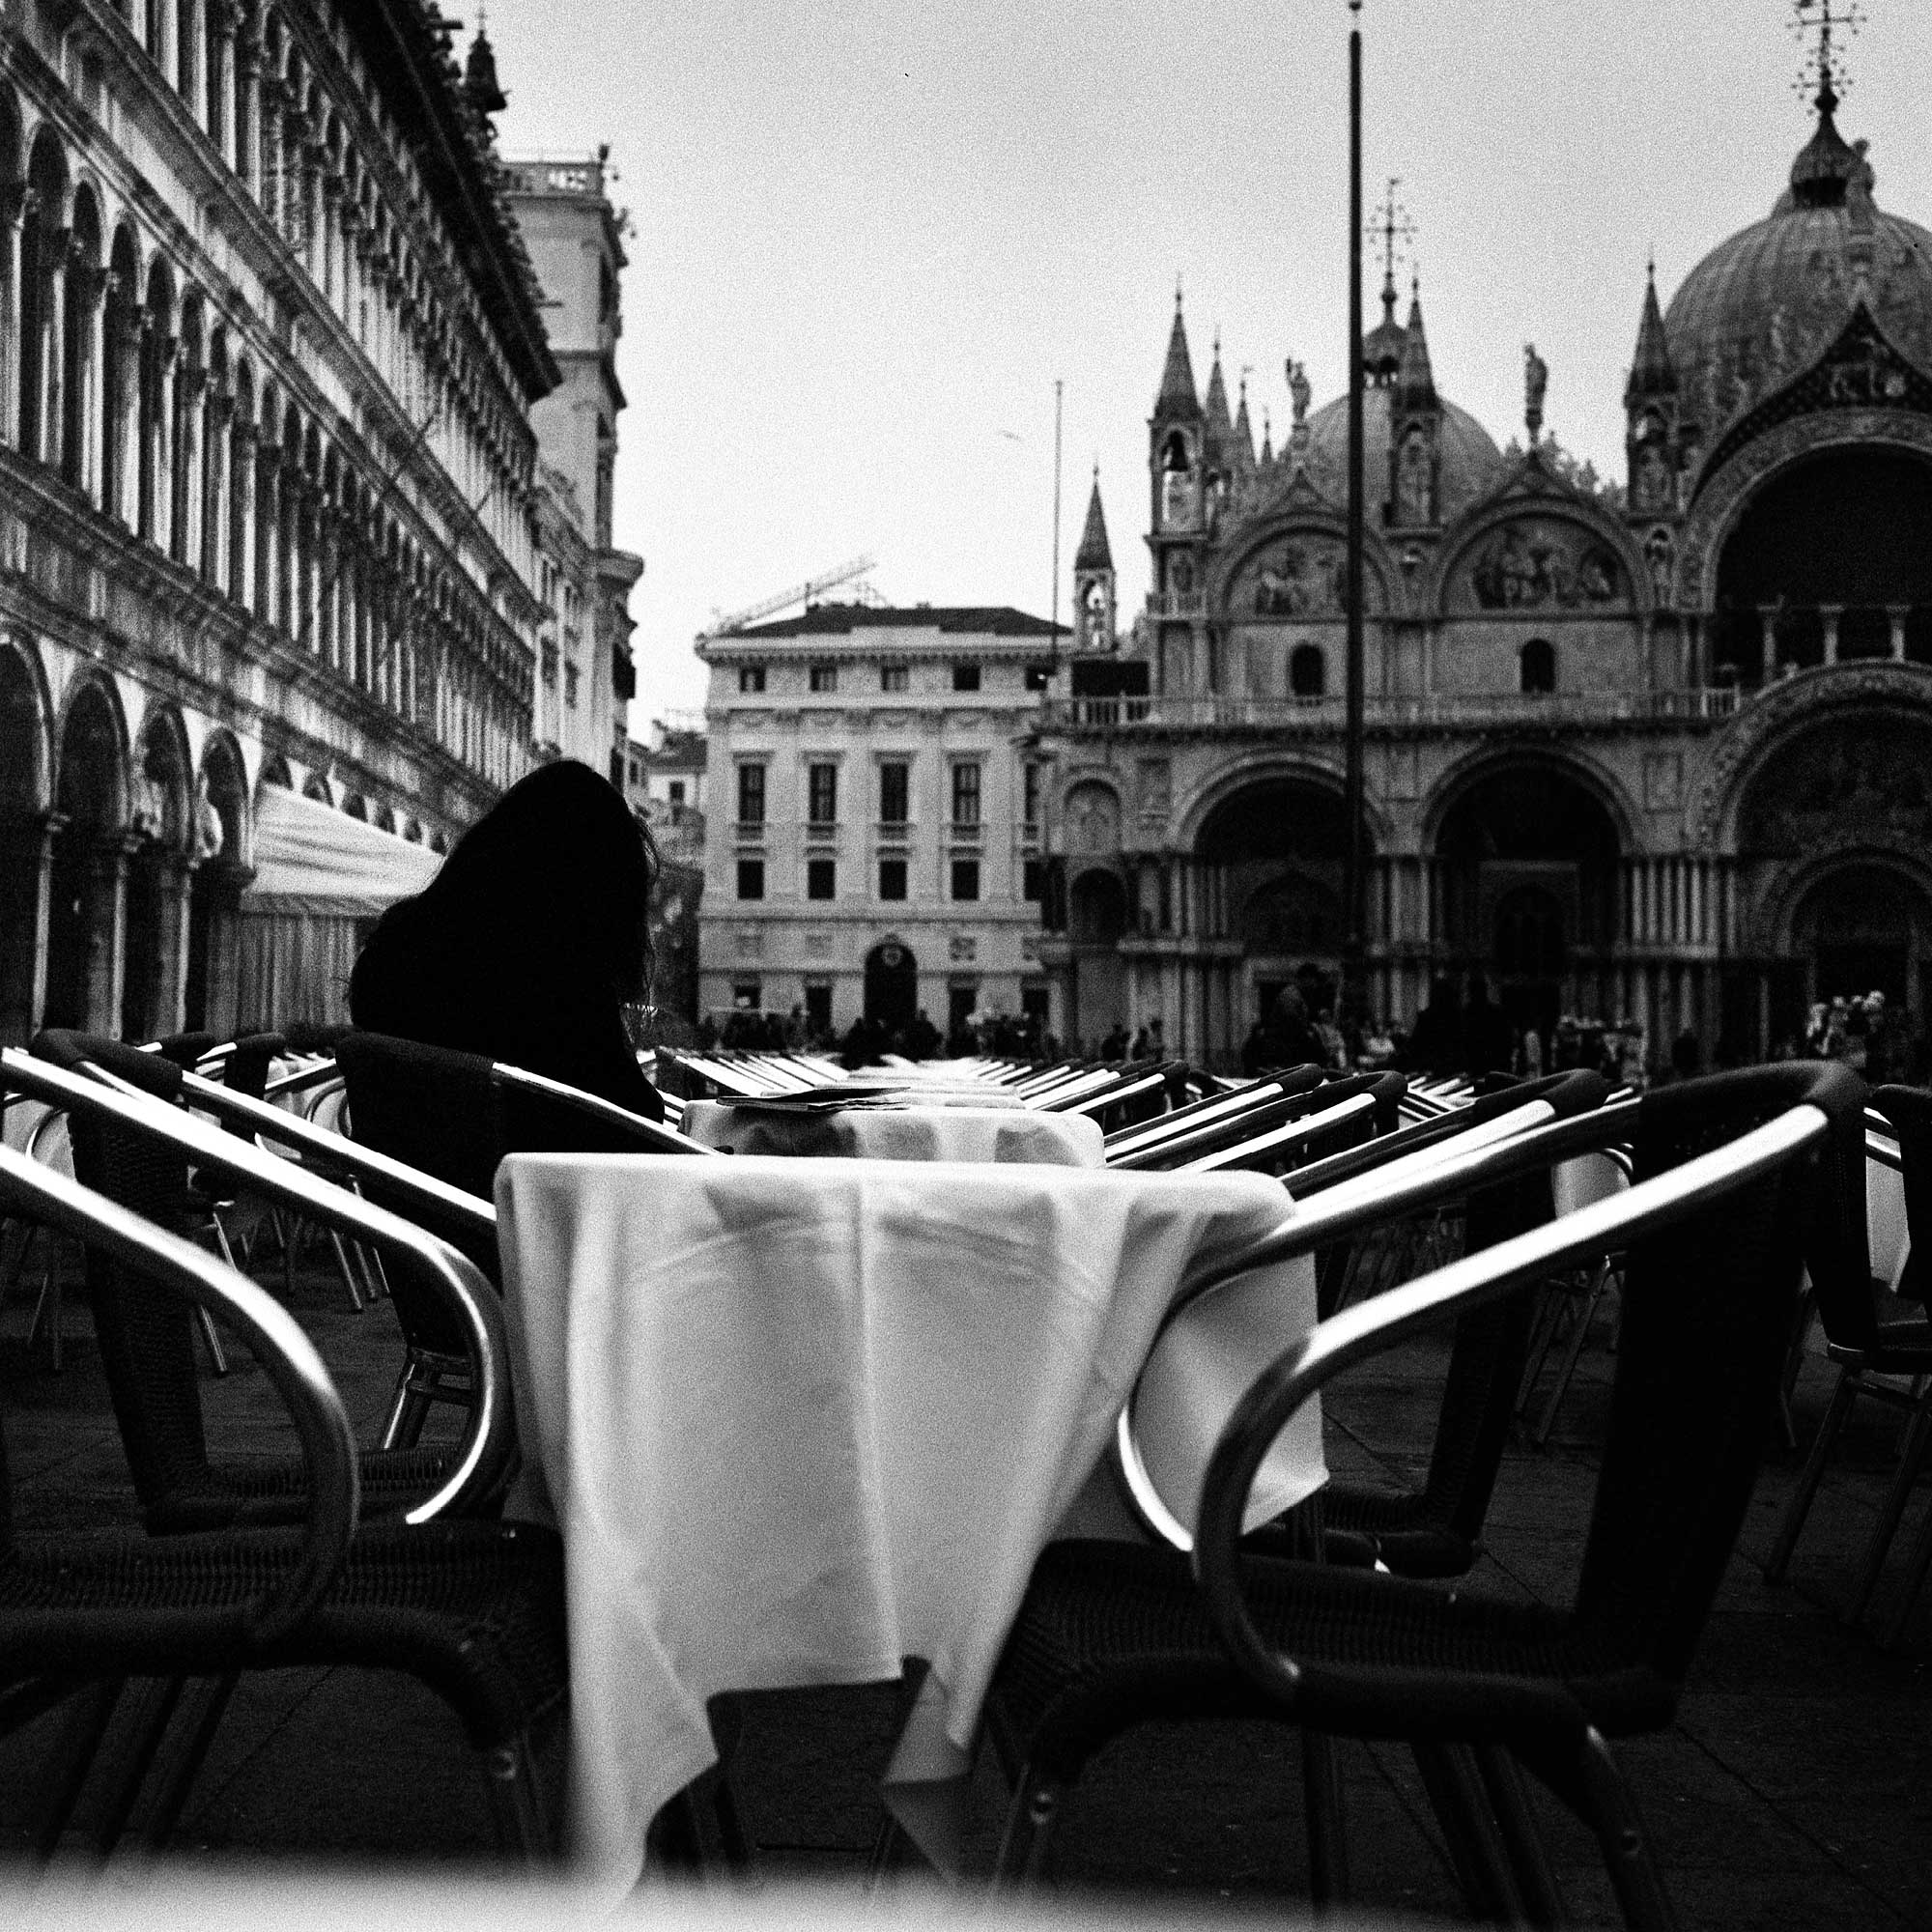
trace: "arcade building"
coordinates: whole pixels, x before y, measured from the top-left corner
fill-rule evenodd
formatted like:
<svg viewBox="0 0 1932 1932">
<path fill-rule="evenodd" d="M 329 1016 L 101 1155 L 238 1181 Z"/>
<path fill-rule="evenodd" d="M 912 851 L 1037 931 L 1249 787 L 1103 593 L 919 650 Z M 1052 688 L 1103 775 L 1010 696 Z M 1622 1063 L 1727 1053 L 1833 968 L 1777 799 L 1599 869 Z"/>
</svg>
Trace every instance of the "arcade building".
<svg viewBox="0 0 1932 1932">
<path fill-rule="evenodd" d="M 1435 978 L 1482 970 L 1520 1027 L 1547 1032 L 1564 1012 L 1641 1025 L 1655 1065 L 1685 1029 L 1713 1056 L 1759 1057 L 1801 1033 L 1808 1001 L 1878 988 L 1915 1033 L 1932 1021 L 1932 232 L 1878 206 L 1866 149 L 1840 136 L 1828 77 L 1811 131 L 1767 216 L 1711 250 L 1664 305 L 1646 286 L 1626 384 L 1627 473 L 1621 486 L 1598 486 L 1541 438 L 1543 364 L 1526 352 L 1524 445 L 1508 452 L 1435 385 L 1418 294 L 1400 322 L 1392 279 L 1364 348 L 1367 388 L 1366 741 L 1369 999 L 1377 1016 L 1411 1025 Z M 1170 1047 L 1224 1064 L 1297 965 L 1339 966 L 1342 935 L 1347 397 L 1315 411 L 1296 368 L 1294 420 L 1284 448 L 1255 450 L 1244 396 L 1232 417 L 1217 353 L 1203 398 L 1178 307 L 1148 438 L 1152 592 L 1131 628 L 1117 623 L 1115 572 L 1096 483 L 1074 570 L 1075 661 L 1037 728 L 1055 881 L 1040 951 L 1057 1033 L 1075 1038 L 1160 1016 Z"/>
</svg>

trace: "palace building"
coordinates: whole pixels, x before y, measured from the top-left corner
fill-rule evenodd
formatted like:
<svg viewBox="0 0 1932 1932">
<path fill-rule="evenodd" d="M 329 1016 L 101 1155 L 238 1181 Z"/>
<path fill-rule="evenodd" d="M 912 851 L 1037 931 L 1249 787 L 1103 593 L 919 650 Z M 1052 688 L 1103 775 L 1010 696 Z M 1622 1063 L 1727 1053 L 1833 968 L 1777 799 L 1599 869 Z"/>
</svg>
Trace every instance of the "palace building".
<svg viewBox="0 0 1932 1932">
<path fill-rule="evenodd" d="M 1709 1056 L 1758 1057 L 1800 1031 L 1808 1000 L 1877 988 L 1920 1030 L 1932 1019 L 1932 233 L 1879 206 L 1865 148 L 1840 136 L 1828 68 L 1812 130 L 1763 220 L 1717 245 L 1664 304 L 1643 288 L 1626 399 L 1626 479 L 1602 487 L 1541 440 L 1542 363 L 1526 353 L 1526 445 L 1508 450 L 1436 386 L 1418 295 L 1400 321 L 1392 280 L 1363 352 L 1367 373 L 1366 747 L 1370 1002 L 1379 1016 L 1410 1024 L 1435 978 L 1483 971 L 1521 1028 L 1548 1031 L 1563 1012 L 1642 1025 L 1655 1062 L 1688 1029 Z M 1078 632 L 1068 686 L 1047 705 L 1035 749 L 1050 764 L 1048 839 L 1060 880 L 1043 947 L 1057 1032 L 1074 1037 L 1160 1015 L 1170 1046 L 1225 1062 L 1272 995 L 1306 961 L 1334 971 L 1342 946 L 1347 398 L 1311 412 L 1306 382 L 1292 368 L 1296 418 L 1283 449 L 1255 451 L 1244 399 L 1232 418 L 1217 355 L 1202 397 L 1178 309 L 1150 425 L 1151 595 L 1128 635 L 1114 621 L 1115 576 L 1096 492 L 1073 576 Z"/>
<path fill-rule="evenodd" d="M 348 864 L 415 874 L 528 762 L 538 626 L 533 405 L 559 384 L 528 259 L 507 208 L 485 97 L 467 85 L 429 0 L 67 0 L 7 11 L 0 40 L 0 1040 L 64 1023 L 144 1038 L 178 1027 L 285 1019 L 339 998 L 355 933 L 353 900 L 305 896 L 338 850 Z M 282 869 L 292 849 L 322 863 Z"/>
</svg>

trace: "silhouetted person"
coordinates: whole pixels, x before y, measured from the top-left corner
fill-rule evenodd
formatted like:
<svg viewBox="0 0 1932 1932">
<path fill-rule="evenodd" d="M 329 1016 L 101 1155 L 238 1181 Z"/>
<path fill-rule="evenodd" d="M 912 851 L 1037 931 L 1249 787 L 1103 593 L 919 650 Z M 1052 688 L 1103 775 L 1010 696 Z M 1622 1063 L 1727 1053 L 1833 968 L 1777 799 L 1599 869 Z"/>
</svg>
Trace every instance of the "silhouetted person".
<svg viewBox="0 0 1932 1932">
<path fill-rule="evenodd" d="M 915 1019 L 906 1030 L 904 1043 L 905 1057 L 917 1062 L 932 1058 L 941 1052 L 945 1042 L 937 1028 L 932 1023 L 925 1009 L 920 1009 Z"/>
<path fill-rule="evenodd" d="M 1463 1035 L 1466 1069 L 1474 1077 L 1493 1070 L 1512 1071 L 1514 1056 L 1514 1033 L 1501 1009 L 1491 1001 L 1486 978 L 1479 972 L 1469 978 L 1469 1000 L 1463 1010 Z"/>
<path fill-rule="evenodd" d="M 1410 1070 L 1433 1074 L 1453 1074 L 1464 1070 L 1463 1017 L 1458 988 L 1453 979 L 1439 978 L 1433 982 L 1430 1002 L 1418 1018 L 1409 1045 Z"/>
<path fill-rule="evenodd" d="M 1311 1064 L 1326 1066 L 1328 1047 L 1311 1019 L 1306 1000 L 1297 986 L 1290 984 L 1279 992 L 1267 1020 L 1263 1046 L 1263 1065 L 1271 1068 L 1293 1067 Z"/>
<path fill-rule="evenodd" d="M 608 781 L 582 762 L 562 761 L 543 766 L 511 787 L 460 839 L 426 891 L 388 909 L 356 961 L 351 980 L 350 1010 L 357 1028 L 486 1057 L 556 1079 L 651 1118 L 663 1119 L 663 1103 L 639 1068 L 624 1026 L 622 1007 L 642 998 L 648 954 L 647 909 L 657 861 L 647 834 Z"/>
<path fill-rule="evenodd" d="M 1683 1082 L 1696 1078 L 1702 1070 L 1701 1045 L 1695 1032 L 1686 1028 L 1673 1041 L 1670 1054 L 1671 1070 L 1673 1082 Z"/>
</svg>

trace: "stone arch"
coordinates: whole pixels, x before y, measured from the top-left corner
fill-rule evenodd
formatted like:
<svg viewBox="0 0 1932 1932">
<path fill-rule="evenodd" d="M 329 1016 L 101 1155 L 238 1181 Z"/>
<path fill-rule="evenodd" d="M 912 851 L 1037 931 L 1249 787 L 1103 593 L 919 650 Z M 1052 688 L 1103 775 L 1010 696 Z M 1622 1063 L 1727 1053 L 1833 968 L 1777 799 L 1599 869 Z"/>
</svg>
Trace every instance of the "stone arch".
<svg viewBox="0 0 1932 1932">
<path fill-rule="evenodd" d="M 73 487 L 93 490 L 97 483 L 100 372 L 97 364 L 94 315 L 104 290 L 103 223 L 98 189 L 84 178 L 72 192 L 61 347 L 61 468 L 64 480 Z"/>
<path fill-rule="evenodd" d="M 131 527 L 136 520 L 134 486 L 139 470 L 139 449 L 134 440 L 139 417 L 138 389 L 142 263 L 139 232 L 125 220 L 115 225 L 109 249 L 103 337 L 99 452 L 100 500 L 105 511 Z"/>
<path fill-rule="evenodd" d="M 1870 409 L 1804 413 L 1771 427 L 1728 456 L 1697 484 L 1678 543 L 1677 601 L 1685 609 L 1709 610 L 1714 603 L 1719 558 L 1726 543 L 1763 488 L 1781 472 L 1807 458 L 1828 452 L 1882 448 L 1909 453 L 1932 463 L 1932 418 L 1908 411 Z"/>
<path fill-rule="evenodd" d="M 1451 764 L 1431 786 L 1418 825 L 1422 850 L 1433 850 L 1438 840 L 1444 816 L 1464 791 L 1498 770 L 1539 768 L 1581 787 L 1606 812 L 1622 851 L 1634 854 L 1643 844 L 1638 830 L 1643 821 L 1634 802 L 1615 774 L 1580 754 L 1523 746 L 1479 749 Z"/>
<path fill-rule="evenodd" d="M 57 459 L 60 419 L 60 344 L 53 340 L 52 281 L 65 265 L 56 258 L 64 243 L 70 173 L 64 150 L 52 128 L 43 123 L 33 136 L 26 171 L 26 194 L 20 234 L 17 319 L 19 348 L 18 445 L 24 455 L 43 461 Z"/>
<path fill-rule="evenodd" d="M 292 769 L 286 756 L 277 752 L 269 753 L 264 762 L 260 780 L 262 785 L 271 785 L 290 790 L 295 788 Z"/>
<path fill-rule="evenodd" d="M 1650 611 L 1654 607 L 1653 585 L 1643 555 L 1624 525 L 1562 483 L 1544 477 L 1536 490 L 1508 485 L 1502 494 L 1472 506 L 1447 533 L 1419 591 L 1421 607 L 1436 616 L 1492 615 L 1570 610 L 1614 617 Z"/>
<path fill-rule="evenodd" d="M 49 706 L 43 670 L 32 646 L 14 639 L 0 639 L 0 1044 L 23 1044 L 35 1031 L 42 918 L 42 885 L 46 846 L 45 817 L 50 798 L 51 749 L 48 737 Z"/>
<path fill-rule="evenodd" d="M 379 802 L 374 810 L 373 821 L 377 828 L 393 836 L 398 834 L 397 814 L 388 804 Z"/>
<path fill-rule="evenodd" d="M 1182 799 L 1175 818 L 1177 847 L 1188 851 L 1197 850 L 1206 822 L 1230 799 L 1255 785 L 1278 782 L 1305 784 L 1317 791 L 1341 796 L 1345 782 L 1342 771 L 1313 756 L 1257 749 L 1216 765 L 1210 776 L 1191 794 Z M 1393 827 L 1385 810 L 1375 800 L 1364 798 L 1365 840 L 1370 850 L 1388 850 L 1394 839 Z"/>
<path fill-rule="evenodd" d="M 24 182 L 23 152 L 23 120 L 17 93 L 10 81 L 0 81 L 0 185 L 16 186 Z"/>
<path fill-rule="evenodd" d="M 1064 793 L 1061 815 L 1064 847 L 1068 857 L 1111 855 L 1120 849 L 1122 820 L 1119 789 L 1108 781 L 1076 775 Z"/>
<path fill-rule="evenodd" d="M 329 781 L 324 773 L 318 771 L 309 773 L 302 785 L 302 796 L 312 801 L 334 808 L 336 803 Z"/>
<path fill-rule="evenodd" d="M 119 702 L 109 680 L 91 673 L 78 677 L 69 694 L 61 724 L 55 796 L 62 821 L 51 851 L 45 1024 L 112 1034 L 119 1029 L 123 958 L 120 910 L 126 861 L 123 838 L 128 812 L 128 738 Z"/>
<path fill-rule="evenodd" d="M 1712 742 L 1688 817 L 1687 831 L 1693 848 L 1723 854 L 1737 853 L 1739 808 L 1752 780 L 1775 756 L 1779 748 L 1835 713 L 1861 708 L 1932 719 L 1932 682 L 1923 671 L 1887 664 L 1861 663 L 1798 673 L 1772 686 L 1743 709 Z"/>
<path fill-rule="evenodd" d="M 341 802 L 340 810 L 350 817 L 368 824 L 370 818 L 370 811 L 366 801 L 360 793 L 353 790 L 346 793 Z"/>
<path fill-rule="evenodd" d="M 1347 526 L 1343 518 L 1313 507 L 1277 513 L 1243 534 L 1209 570 L 1207 587 L 1208 609 L 1231 623 L 1343 619 L 1347 615 L 1341 576 L 1346 556 Z M 1364 552 L 1365 611 L 1372 619 L 1406 614 L 1403 575 L 1378 532 L 1367 531 Z"/>
</svg>

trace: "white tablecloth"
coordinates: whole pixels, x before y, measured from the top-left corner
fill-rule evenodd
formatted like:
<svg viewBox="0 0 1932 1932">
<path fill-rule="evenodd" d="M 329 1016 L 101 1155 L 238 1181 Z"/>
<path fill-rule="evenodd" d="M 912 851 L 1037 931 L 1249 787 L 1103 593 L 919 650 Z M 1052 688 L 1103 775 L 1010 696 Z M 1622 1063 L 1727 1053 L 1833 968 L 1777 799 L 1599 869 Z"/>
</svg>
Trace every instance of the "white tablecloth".
<svg viewBox="0 0 1932 1932">
<path fill-rule="evenodd" d="M 1260 1176 L 1186 1177 L 1011 1165 L 525 1154 L 504 1161 L 496 1184 L 525 1476 L 514 1511 L 553 1516 L 565 1539 L 572 1671 L 573 1809 L 578 1850 L 613 1886 L 636 1880 L 646 1824 L 662 1804 L 714 1760 L 705 1699 L 721 1690 L 892 1680 L 908 1655 L 929 1659 L 931 1673 L 890 1776 L 908 1780 L 955 1777 L 1034 1561 L 1094 1468 L 1178 1285 L 1251 1246 L 1293 1211 L 1278 1182 Z M 1306 1416 L 1267 1509 L 1288 1508 L 1323 1481 L 1318 1415 Z M 1277 1269 L 1282 1292 L 1313 1322 L 1313 1272 L 1305 1262 Z"/>
<path fill-rule="evenodd" d="M 854 1108 L 826 1113 L 730 1106 L 712 1101 L 693 1101 L 686 1109 L 681 1131 L 706 1146 L 738 1153 L 972 1163 L 1015 1162 L 1094 1167 L 1104 1165 L 1104 1137 L 1096 1122 L 1081 1117 L 1041 1114 L 1019 1107 L 979 1107 L 924 1101 L 918 1105 Z"/>
</svg>

